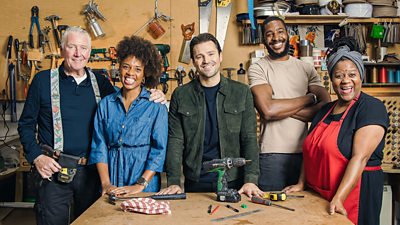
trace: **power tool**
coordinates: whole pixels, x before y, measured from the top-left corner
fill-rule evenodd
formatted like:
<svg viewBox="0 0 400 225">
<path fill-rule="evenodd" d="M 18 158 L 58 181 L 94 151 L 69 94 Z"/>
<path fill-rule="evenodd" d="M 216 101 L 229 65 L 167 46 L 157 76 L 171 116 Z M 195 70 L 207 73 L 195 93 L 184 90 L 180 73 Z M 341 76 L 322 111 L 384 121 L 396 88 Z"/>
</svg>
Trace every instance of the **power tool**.
<svg viewBox="0 0 400 225">
<path fill-rule="evenodd" d="M 251 160 L 247 160 L 244 158 L 225 158 L 221 159 L 214 159 L 210 161 L 203 162 L 203 167 L 205 171 L 212 172 L 218 172 L 217 190 L 216 195 L 217 193 L 217 201 L 226 202 L 239 202 L 241 199 L 241 197 L 237 190 L 233 189 L 229 189 L 228 186 L 226 171 L 234 167 L 240 167 L 245 165 L 251 163 Z"/>
<path fill-rule="evenodd" d="M 160 78 L 160 82 L 162 86 L 162 90 L 164 94 L 168 92 L 168 86 L 167 82 L 170 78 L 169 77 L 168 71 L 169 63 L 167 56 L 167 55 L 170 51 L 170 45 L 164 44 L 155 44 L 155 45 L 160 53 L 161 57 L 162 55 L 163 65 L 163 70 L 162 74 Z"/>
</svg>

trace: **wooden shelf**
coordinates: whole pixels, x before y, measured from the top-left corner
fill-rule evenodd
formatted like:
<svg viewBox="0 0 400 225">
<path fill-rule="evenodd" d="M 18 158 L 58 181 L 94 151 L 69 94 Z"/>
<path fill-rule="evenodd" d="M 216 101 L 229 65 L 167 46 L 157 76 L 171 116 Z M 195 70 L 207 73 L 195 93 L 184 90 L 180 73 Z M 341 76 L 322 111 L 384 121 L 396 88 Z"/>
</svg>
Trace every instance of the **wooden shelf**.
<svg viewBox="0 0 400 225">
<path fill-rule="evenodd" d="M 382 62 L 374 63 L 368 62 L 364 62 L 364 66 L 390 66 L 395 67 L 400 66 L 400 63 L 394 63 Z"/>
<path fill-rule="evenodd" d="M 338 24 L 347 18 L 349 24 L 350 23 L 372 23 L 389 22 L 391 21 L 395 23 L 399 23 L 400 22 L 400 18 L 399 17 L 393 18 L 350 18 L 346 15 L 286 15 L 285 18 L 285 22 L 288 24 Z M 257 19 L 257 23 L 261 24 L 265 20 L 261 19 Z M 246 24 L 250 24 L 250 20 L 244 20 L 242 23 Z"/>
</svg>

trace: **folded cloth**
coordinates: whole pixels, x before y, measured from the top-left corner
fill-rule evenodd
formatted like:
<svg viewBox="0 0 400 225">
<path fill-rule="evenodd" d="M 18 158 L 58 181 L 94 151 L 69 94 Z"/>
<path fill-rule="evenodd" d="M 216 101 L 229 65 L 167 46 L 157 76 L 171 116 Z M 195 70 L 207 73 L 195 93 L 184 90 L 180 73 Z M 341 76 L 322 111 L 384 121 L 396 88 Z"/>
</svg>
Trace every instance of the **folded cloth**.
<svg viewBox="0 0 400 225">
<path fill-rule="evenodd" d="M 132 198 L 134 199 L 127 200 L 121 203 L 121 209 L 125 212 L 127 211 L 132 212 L 136 212 L 140 213 L 153 215 L 156 214 L 171 214 L 171 211 L 169 206 L 169 202 L 159 201 L 149 198 Z"/>
</svg>

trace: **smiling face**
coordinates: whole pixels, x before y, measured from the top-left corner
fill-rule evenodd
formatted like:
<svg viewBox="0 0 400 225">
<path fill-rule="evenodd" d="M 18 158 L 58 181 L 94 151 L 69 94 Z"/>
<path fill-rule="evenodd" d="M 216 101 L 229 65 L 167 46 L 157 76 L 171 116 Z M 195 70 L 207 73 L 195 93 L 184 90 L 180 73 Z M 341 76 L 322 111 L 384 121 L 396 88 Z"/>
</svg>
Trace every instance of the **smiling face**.
<svg viewBox="0 0 400 225">
<path fill-rule="evenodd" d="M 218 49 L 212 41 L 203 42 L 198 44 L 193 47 L 193 63 L 199 73 L 200 80 L 206 81 L 219 81 L 215 85 L 219 82 L 220 75 L 219 70 L 222 60 L 222 54 L 219 54 Z"/>
<path fill-rule="evenodd" d="M 269 54 L 272 59 L 279 60 L 284 60 L 288 59 L 289 45 L 289 43 L 288 34 L 285 26 L 281 21 L 277 20 L 273 20 L 266 24 L 264 28 L 264 44 L 267 49 Z"/>
<path fill-rule="evenodd" d="M 84 69 L 89 59 L 91 50 L 90 46 L 90 42 L 87 36 L 81 33 L 75 32 L 70 32 L 67 37 L 64 45 L 61 52 L 61 55 L 64 59 L 64 65 L 66 73 L 73 75 L 81 76 L 85 73 Z"/>
<path fill-rule="evenodd" d="M 130 56 L 126 58 L 120 63 L 120 69 L 121 79 L 123 86 L 124 90 L 128 91 L 133 90 L 139 90 L 144 77 L 144 66 L 140 60 L 139 60 L 134 56 Z"/>
<path fill-rule="evenodd" d="M 361 90 L 362 82 L 361 77 L 356 65 L 350 60 L 346 59 L 340 61 L 336 64 L 332 73 L 332 82 L 333 88 L 338 97 L 338 101 L 343 104 L 349 104 L 359 94 Z"/>
</svg>

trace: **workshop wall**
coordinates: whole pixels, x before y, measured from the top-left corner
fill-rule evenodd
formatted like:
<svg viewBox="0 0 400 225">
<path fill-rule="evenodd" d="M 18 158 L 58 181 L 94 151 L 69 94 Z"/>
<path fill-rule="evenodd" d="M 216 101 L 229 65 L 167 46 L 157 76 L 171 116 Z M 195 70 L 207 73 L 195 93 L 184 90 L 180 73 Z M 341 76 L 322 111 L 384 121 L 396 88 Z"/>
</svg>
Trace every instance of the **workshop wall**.
<svg viewBox="0 0 400 225">
<path fill-rule="evenodd" d="M 0 27 L 2 31 L 0 34 L 1 51 L 0 62 L 0 91 L 6 88 L 5 58 L 7 45 L 8 36 L 12 35 L 14 39 L 18 38 L 20 42 L 27 41 L 30 27 L 31 8 L 36 4 L 39 8 L 39 20 L 41 28 L 45 26 L 51 26 L 51 22 L 44 20 L 45 17 L 53 14 L 63 18 L 57 22 L 60 25 L 77 25 L 89 29 L 86 22 L 85 16 L 80 13 L 89 0 L 70 0 L 66 1 L 42 0 L 19 0 L 9 1 L 1 0 L 0 19 L 1 22 Z M 131 35 L 136 31 L 152 17 L 154 16 L 154 1 L 148 0 L 145 1 L 141 0 L 95 0 L 102 14 L 106 17 L 106 21 L 97 20 L 106 34 L 103 38 L 97 39 L 93 38 L 92 45 L 93 48 L 108 48 L 115 45 L 125 36 Z M 197 0 L 158 0 L 158 11 L 173 18 L 171 22 L 160 21 L 160 23 L 166 31 L 164 35 L 156 40 L 145 30 L 138 34 L 156 44 L 169 44 L 172 50 L 168 55 L 171 69 L 175 69 L 178 65 L 184 66 L 187 73 L 193 65 L 182 64 L 178 62 L 179 55 L 183 39 L 181 28 L 181 24 L 185 25 L 195 22 L 195 35 L 198 35 L 199 17 Z M 239 68 L 239 63 L 244 63 L 248 60 L 250 51 L 263 46 L 239 46 L 239 39 L 238 28 L 235 21 L 235 14 L 247 11 L 247 1 L 242 1 L 238 0 L 233 2 L 230 20 L 227 32 L 224 50 L 222 68 L 228 67 Z M 93 62 L 88 65 L 93 68 L 105 68 L 110 69 L 111 62 Z M 17 100 L 24 100 L 23 87 L 23 81 L 17 81 Z M 210 33 L 215 34 L 216 12 L 214 5 L 210 25 Z M 169 81 L 169 91 L 167 96 L 169 99 L 173 90 L 177 85 L 177 81 Z M 43 70 L 50 68 L 50 59 L 43 59 L 40 64 Z M 36 27 L 34 27 L 34 35 L 35 47 L 37 47 L 37 36 Z M 50 32 L 50 40 L 53 46 L 55 42 L 53 34 Z M 12 60 L 15 65 L 15 52 L 13 47 L 12 52 Z M 50 53 L 49 49 L 46 46 L 44 56 Z M 189 77 L 185 77 L 184 83 L 189 81 Z M 169 75 L 172 77 L 174 72 L 172 70 Z M 0 100 L 6 97 L 0 95 Z M 25 71 L 28 75 L 30 71 Z"/>
</svg>

